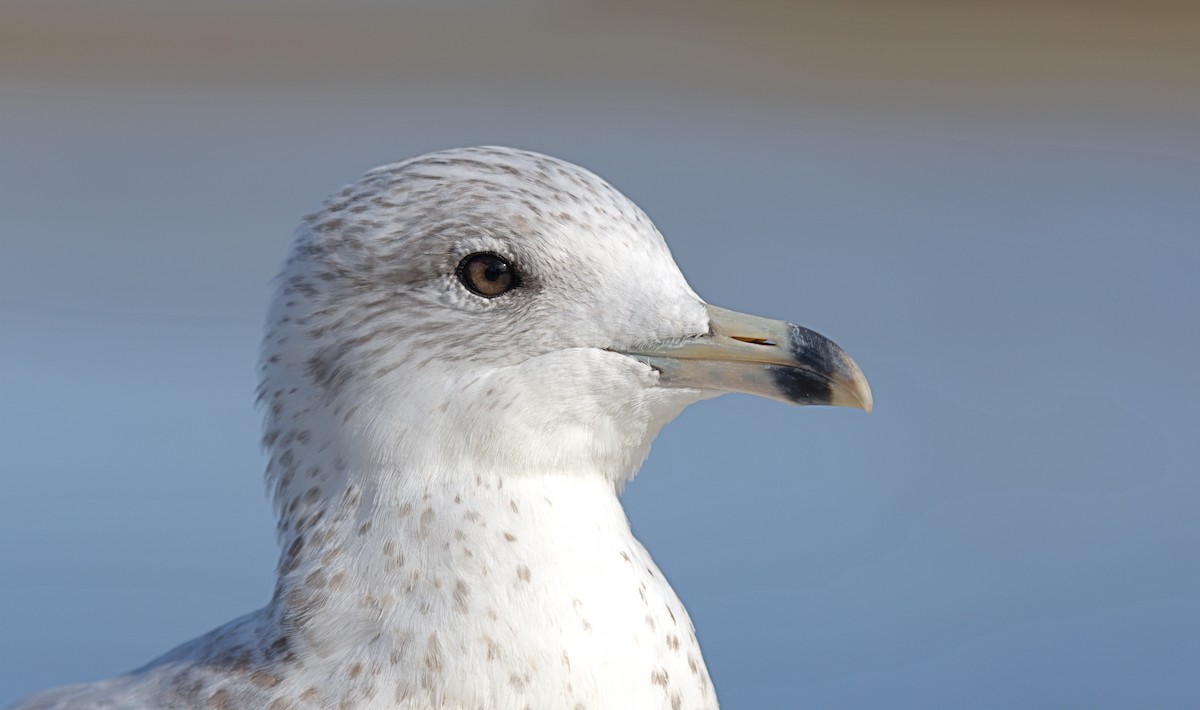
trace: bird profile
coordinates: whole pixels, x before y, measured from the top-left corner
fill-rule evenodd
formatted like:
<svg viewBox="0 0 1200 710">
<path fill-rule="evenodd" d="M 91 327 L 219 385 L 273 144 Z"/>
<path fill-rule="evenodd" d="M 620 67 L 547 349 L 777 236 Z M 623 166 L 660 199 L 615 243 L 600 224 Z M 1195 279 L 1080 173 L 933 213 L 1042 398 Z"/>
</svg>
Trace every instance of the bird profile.
<svg viewBox="0 0 1200 710">
<path fill-rule="evenodd" d="M 717 708 L 717 699 L 688 613 L 628 524 L 619 499 L 621 488 L 638 470 L 659 430 L 691 403 L 726 392 L 745 392 L 794 403 L 872 407 L 870 388 L 854 361 L 832 341 L 804 327 L 728 311 L 705 303 L 685 281 L 659 232 L 641 210 L 597 175 L 555 158 L 511 148 L 477 147 L 431 153 L 370 171 L 305 217 L 279 277 L 263 343 L 258 398 L 264 413 L 263 440 L 281 550 L 274 593 L 266 606 L 172 650 L 145 666 L 109 680 L 47 691 L 17 704 L 16 708 L 379 708 L 467 710 L 601 710 Z"/>
</svg>

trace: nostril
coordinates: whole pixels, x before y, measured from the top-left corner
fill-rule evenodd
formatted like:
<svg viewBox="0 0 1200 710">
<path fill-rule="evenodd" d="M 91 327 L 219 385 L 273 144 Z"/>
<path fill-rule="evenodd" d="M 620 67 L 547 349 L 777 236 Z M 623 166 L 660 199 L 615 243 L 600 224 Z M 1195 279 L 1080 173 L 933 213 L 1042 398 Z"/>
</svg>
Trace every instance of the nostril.
<svg viewBox="0 0 1200 710">
<path fill-rule="evenodd" d="M 735 340 L 751 344 L 767 346 L 776 346 L 777 342 L 771 339 L 736 336 L 729 336 Z"/>
</svg>

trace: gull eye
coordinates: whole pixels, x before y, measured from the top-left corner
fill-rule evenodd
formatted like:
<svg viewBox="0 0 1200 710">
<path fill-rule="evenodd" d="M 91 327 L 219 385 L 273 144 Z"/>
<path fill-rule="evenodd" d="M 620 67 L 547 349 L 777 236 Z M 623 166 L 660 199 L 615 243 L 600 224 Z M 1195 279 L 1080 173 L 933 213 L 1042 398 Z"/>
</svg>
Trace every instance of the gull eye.
<svg viewBox="0 0 1200 710">
<path fill-rule="evenodd" d="M 508 261 L 499 255 L 488 252 L 482 252 L 469 255 L 462 260 L 458 266 L 456 272 L 458 278 L 469 291 L 486 298 L 495 298 L 519 285 L 520 280 L 516 271 Z"/>
</svg>

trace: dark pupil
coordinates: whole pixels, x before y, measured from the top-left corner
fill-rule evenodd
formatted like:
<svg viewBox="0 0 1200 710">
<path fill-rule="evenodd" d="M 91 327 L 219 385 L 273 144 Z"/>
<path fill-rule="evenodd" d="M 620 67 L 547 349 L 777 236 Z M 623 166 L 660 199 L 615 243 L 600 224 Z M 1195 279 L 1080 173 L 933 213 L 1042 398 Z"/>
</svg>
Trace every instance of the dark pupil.
<svg viewBox="0 0 1200 710">
<path fill-rule="evenodd" d="M 492 257 L 488 262 L 484 271 L 484 277 L 489 281 L 496 281 L 507 272 L 507 264 Z"/>
</svg>

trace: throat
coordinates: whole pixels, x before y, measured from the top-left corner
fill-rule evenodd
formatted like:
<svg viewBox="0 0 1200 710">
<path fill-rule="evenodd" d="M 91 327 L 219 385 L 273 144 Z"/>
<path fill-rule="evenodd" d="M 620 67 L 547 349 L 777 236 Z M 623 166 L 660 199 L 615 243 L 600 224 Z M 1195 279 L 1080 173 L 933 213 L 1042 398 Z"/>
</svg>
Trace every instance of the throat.
<svg viewBox="0 0 1200 710">
<path fill-rule="evenodd" d="M 402 640 L 436 631 L 444 644 L 461 628 L 459 643 L 468 643 L 486 626 L 493 641 L 530 637 L 530 625 L 552 629 L 566 622 L 582 635 L 595 627 L 584 606 L 587 598 L 593 608 L 606 603 L 601 592 L 621 580 L 626 602 L 637 602 L 649 586 L 666 585 L 641 546 L 634 538 L 612 485 L 597 477 L 537 475 L 506 479 L 482 474 L 441 478 L 438 485 L 421 484 L 391 487 L 389 497 L 380 491 L 349 486 L 334 509 L 297 517 L 281 560 L 276 607 L 285 626 L 315 653 L 323 656 L 379 639 Z"/>
</svg>

